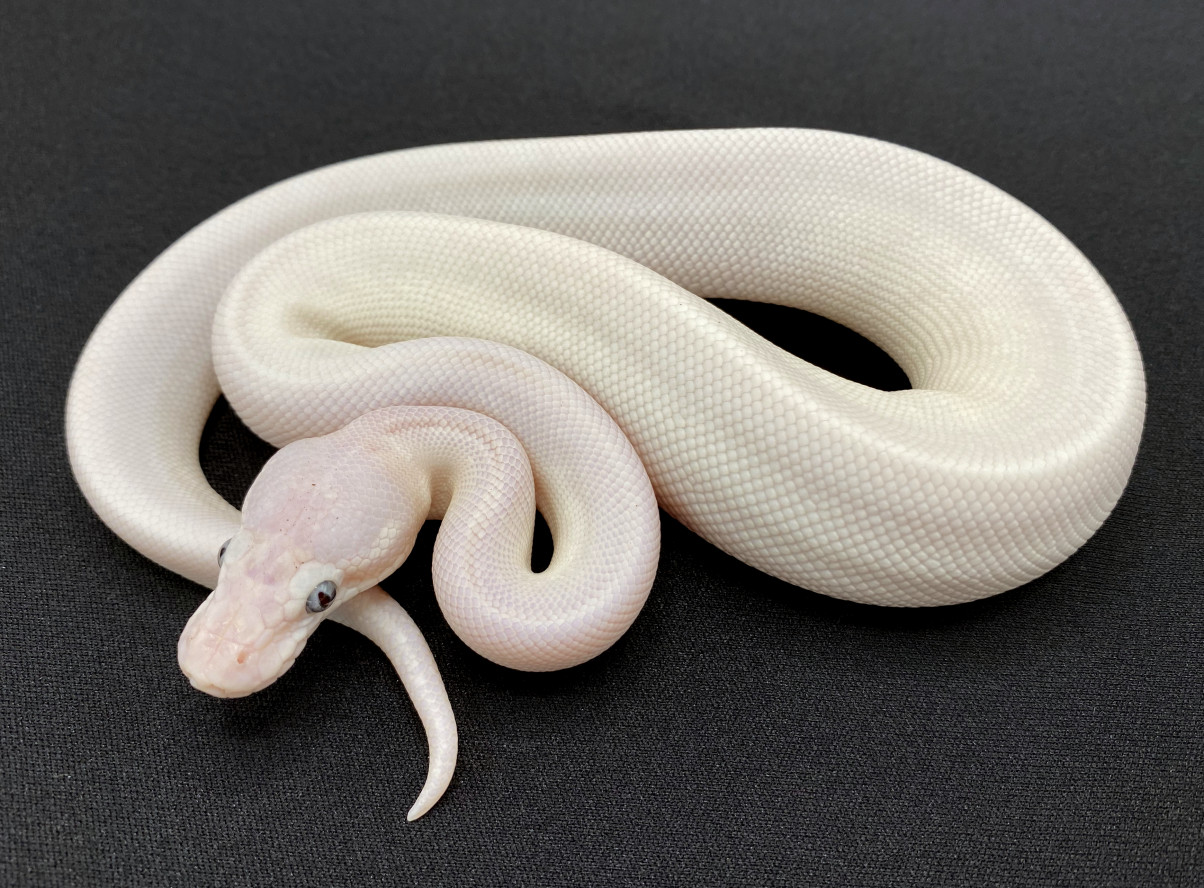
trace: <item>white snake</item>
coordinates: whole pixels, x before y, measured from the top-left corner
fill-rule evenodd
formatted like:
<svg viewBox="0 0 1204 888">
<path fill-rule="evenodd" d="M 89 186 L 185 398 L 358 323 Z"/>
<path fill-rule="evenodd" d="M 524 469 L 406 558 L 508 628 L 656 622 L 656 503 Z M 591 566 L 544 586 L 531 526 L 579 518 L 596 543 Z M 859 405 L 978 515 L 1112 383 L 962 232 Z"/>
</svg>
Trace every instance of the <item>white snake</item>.
<svg viewBox="0 0 1204 888">
<path fill-rule="evenodd" d="M 1144 417 L 1144 378 L 1138 349 L 1121 307 L 1085 258 L 1039 215 L 971 174 L 911 150 L 856 136 L 802 129 L 629 134 L 439 146 L 366 157 L 297 176 L 246 198 L 187 233 L 136 278 L 104 317 L 79 360 L 67 402 L 67 436 L 73 470 L 92 507 L 125 540 L 158 563 L 215 589 L 184 630 L 179 661 L 195 686 L 215 694 L 242 695 L 270 683 L 289 666 L 320 621 L 330 615 L 376 640 L 397 667 L 424 722 L 432 755 L 426 785 L 408 817 L 424 814 L 446 788 L 456 757 L 456 726 L 433 659 L 406 613 L 375 585 L 402 561 L 426 515 L 444 516 L 433 565 L 439 602 L 452 627 L 481 654 L 516 669 L 553 669 L 581 662 L 609 646 L 635 618 L 651 584 L 660 545 L 656 503 L 721 549 L 774 576 L 843 599 L 889 605 L 938 605 L 987 596 L 1027 582 L 1064 560 L 1094 532 L 1117 501 L 1131 470 Z M 908 374 L 913 390 L 883 393 L 829 374 L 772 346 L 699 296 L 766 300 L 819 312 L 878 342 Z M 274 445 L 345 430 L 282 448 L 251 487 L 241 516 L 206 484 L 196 448 L 220 383 L 242 420 Z M 542 574 L 529 569 L 534 503 L 553 530 L 554 560 Z"/>
</svg>

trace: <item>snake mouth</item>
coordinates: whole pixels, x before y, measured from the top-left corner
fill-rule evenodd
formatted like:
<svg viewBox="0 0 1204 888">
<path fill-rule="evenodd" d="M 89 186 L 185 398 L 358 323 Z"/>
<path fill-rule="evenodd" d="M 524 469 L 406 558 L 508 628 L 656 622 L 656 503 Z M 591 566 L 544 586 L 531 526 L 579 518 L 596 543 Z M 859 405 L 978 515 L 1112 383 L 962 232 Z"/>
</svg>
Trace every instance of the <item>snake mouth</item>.
<svg viewBox="0 0 1204 888">
<path fill-rule="evenodd" d="M 189 675 L 185 669 L 185 674 L 194 689 L 219 698 L 235 698 L 248 696 L 258 689 L 234 690 L 210 682 L 199 676 Z"/>
<path fill-rule="evenodd" d="M 218 698 L 238 698 L 248 696 L 269 686 L 285 671 L 291 667 L 293 661 L 289 660 L 276 673 L 266 680 L 241 681 L 238 676 L 227 673 L 219 675 L 192 670 L 181 661 L 181 667 L 191 686 L 197 690 Z"/>
<path fill-rule="evenodd" d="M 274 682 L 289 669 L 305 645 L 305 637 L 297 640 L 287 635 L 275 638 L 266 646 L 243 645 L 204 629 L 190 632 L 187 626 L 178 643 L 178 659 L 180 667 L 192 686 L 198 690 L 216 697 L 229 698 L 243 697 L 265 688 Z"/>
</svg>

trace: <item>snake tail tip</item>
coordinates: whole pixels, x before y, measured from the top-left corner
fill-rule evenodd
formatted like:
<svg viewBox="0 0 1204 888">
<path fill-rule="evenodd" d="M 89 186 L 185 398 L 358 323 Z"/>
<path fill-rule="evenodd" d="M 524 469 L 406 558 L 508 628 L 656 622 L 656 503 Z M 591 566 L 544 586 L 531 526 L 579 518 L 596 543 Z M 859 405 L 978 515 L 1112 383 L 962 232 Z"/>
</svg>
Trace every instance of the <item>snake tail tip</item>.
<svg viewBox="0 0 1204 888">
<path fill-rule="evenodd" d="M 421 796 L 409 810 L 406 816 L 407 822 L 412 822 L 420 818 L 428 812 L 435 802 L 425 800 Z"/>
<path fill-rule="evenodd" d="M 407 813 L 406 818 L 407 822 L 412 822 L 428 813 L 442 797 L 447 786 L 447 780 L 431 782 L 429 779 L 416 800 Z"/>
</svg>

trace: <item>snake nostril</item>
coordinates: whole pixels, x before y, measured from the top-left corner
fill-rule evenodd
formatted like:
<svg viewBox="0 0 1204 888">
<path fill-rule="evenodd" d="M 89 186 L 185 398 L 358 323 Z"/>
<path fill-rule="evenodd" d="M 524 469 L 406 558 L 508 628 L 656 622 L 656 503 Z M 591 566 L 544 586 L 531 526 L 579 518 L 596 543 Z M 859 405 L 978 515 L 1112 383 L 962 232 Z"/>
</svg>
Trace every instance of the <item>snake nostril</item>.
<svg viewBox="0 0 1204 888">
<path fill-rule="evenodd" d="M 247 651 L 242 651 L 236 656 L 236 661 L 238 665 L 242 665 L 246 662 L 248 655 Z"/>
</svg>

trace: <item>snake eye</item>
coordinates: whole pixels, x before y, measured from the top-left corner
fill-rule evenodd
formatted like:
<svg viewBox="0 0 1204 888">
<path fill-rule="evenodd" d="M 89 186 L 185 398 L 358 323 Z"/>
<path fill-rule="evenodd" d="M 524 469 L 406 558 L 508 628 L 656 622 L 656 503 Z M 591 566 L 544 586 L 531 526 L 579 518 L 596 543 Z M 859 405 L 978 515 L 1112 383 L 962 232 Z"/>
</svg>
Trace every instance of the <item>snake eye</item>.
<svg viewBox="0 0 1204 888">
<path fill-rule="evenodd" d="M 316 585 L 309 595 L 306 604 L 306 610 L 310 613 L 316 613 L 326 610 L 336 597 L 337 589 L 333 581 L 327 580 Z"/>
<path fill-rule="evenodd" d="M 220 546 L 218 557 L 218 563 L 220 567 L 223 563 L 226 552 L 233 538 L 227 540 Z"/>
</svg>

